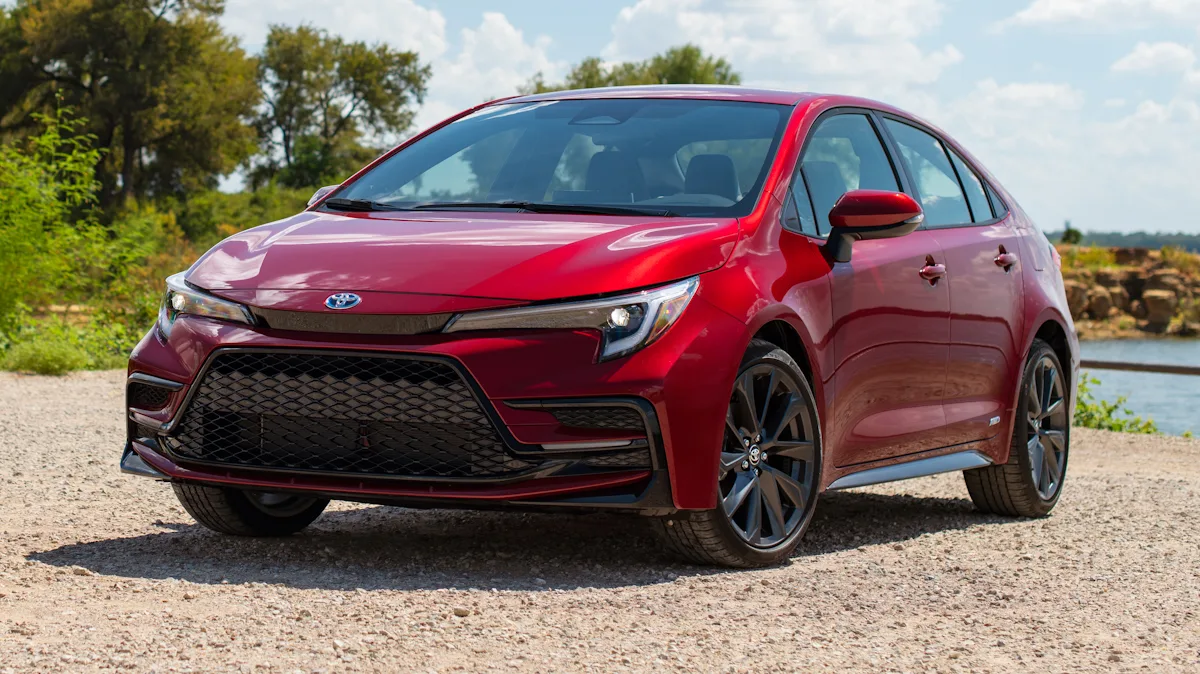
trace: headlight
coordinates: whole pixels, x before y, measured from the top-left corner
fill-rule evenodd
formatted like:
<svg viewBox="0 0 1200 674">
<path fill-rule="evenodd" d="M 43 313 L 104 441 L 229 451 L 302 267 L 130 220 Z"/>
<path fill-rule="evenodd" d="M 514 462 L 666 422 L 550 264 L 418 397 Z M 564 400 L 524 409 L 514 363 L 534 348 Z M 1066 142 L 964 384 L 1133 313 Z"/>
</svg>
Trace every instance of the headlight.
<svg viewBox="0 0 1200 674">
<path fill-rule="evenodd" d="M 169 336 L 172 326 L 179 315 L 187 314 L 253 325 L 253 317 L 245 306 L 207 294 L 188 285 L 184 279 L 184 272 L 167 277 L 164 301 L 159 313 L 159 326 L 164 336 Z"/>
<path fill-rule="evenodd" d="M 473 312 L 457 315 L 443 331 L 448 332 L 513 329 L 595 329 L 602 333 L 602 345 L 599 360 L 604 361 L 630 354 L 655 341 L 679 318 L 696 291 L 700 279 L 694 277 L 663 287 L 604 299 L 539 306 Z"/>
</svg>

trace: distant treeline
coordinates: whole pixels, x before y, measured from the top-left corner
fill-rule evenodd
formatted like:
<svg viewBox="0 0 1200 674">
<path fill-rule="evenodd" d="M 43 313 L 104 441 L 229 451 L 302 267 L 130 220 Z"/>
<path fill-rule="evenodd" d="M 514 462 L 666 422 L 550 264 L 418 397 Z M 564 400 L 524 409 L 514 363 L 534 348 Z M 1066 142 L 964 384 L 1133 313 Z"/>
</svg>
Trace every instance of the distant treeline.
<svg viewBox="0 0 1200 674">
<path fill-rule="evenodd" d="M 1181 248 L 1191 252 L 1200 253 L 1200 234 L 1174 233 L 1151 233 L 1143 232 L 1123 233 L 1111 232 L 1107 233 L 1099 232 L 1088 232 L 1082 234 L 1081 244 L 1108 247 L 1148 248 L 1157 249 L 1167 245 Z M 1063 231 L 1047 232 L 1047 237 L 1056 242 L 1062 239 Z"/>
</svg>

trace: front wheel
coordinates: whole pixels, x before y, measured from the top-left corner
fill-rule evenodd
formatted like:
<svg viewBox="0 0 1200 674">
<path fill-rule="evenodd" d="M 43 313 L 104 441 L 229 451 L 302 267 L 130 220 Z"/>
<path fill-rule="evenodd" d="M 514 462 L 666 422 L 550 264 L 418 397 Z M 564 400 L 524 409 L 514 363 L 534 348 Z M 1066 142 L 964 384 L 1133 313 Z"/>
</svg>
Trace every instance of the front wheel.
<svg viewBox="0 0 1200 674">
<path fill-rule="evenodd" d="M 1024 371 L 1009 459 L 1005 464 L 964 471 L 964 477 L 972 500 L 978 509 L 984 512 L 1011 516 L 1040 517 L 1047 515 L 1057 503 L 1066 474 L 1070 434 L 1068 384 L 1062 373 L 1061 363 L 1052 348 L 1043 340 L 1034 340 Z"/>
<path fill-rule="evenodd" d="M 281 493 L 248 491 L 189 483 L 174 482 L 172 486 L 180 503 L 197 522 L 210 530 L 231 535 L 262 537 L 285 536 L 299 532 L 318 518 L 328 504 L 329 500 Z"/>
<path fill-rule="evenodd" d="M 810 385 L 791 356 L 767 341 L 754 340 L 745 354 L 728 405 L 722 447 L 716 473 L 717 506 L 710 510 L 689 512 L 657 520 L 657 527 L 670 550 L 692 562 L 744 568 L 767 566 L 781 562 L 792 554 L 813 516 L 820 469 L 820 433 L 815 401 Z"/>
</svg>

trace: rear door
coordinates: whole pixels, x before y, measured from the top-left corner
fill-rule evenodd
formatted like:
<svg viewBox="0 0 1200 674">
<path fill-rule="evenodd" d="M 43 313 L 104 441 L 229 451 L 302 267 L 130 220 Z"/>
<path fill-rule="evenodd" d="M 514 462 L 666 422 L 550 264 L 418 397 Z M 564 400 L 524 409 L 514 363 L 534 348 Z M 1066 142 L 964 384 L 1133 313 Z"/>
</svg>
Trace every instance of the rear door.
<svg viewBox="0 0 1200 674">
<path fill-rule="evenodd" d="M 945 421 L 942 406 L 950 333 L 950 298 L 945 282 L 921 278 L 922 269 L 944 264 L 941 248 L 931 232 L 919 231 L 894 239 L 855 242 L 851 262 L 834 264 L 831 273 L 833 325 L 832 340 L 836 367 L 827 399 L 825 441 L 838 467 L 887 459 L 939 446 Z M 828 236 L 828 212 L 845 192 L 856 189 L 904 190 L 901 175 L 882 142 L 874 115 L 859 111 L 847 111 L 822 118 L 810 134 L 793 186 L 791 202 L 798 204 L 799 218 L 792 209 L 784 221 L 787 228 L 818 237 Z"/>
<path fill-rule="evenodd" d="M 1020 247 L 1017 232 L 992 204 L 985 183 L 966 161 L 931 132 L 906 120 L 889 117 L 883 123 L 898 150 L 925 211 L 925 225 L 940 245 L 946 260 L 950 307 L 949 365 L 944 398 L 946 426 L 943 444 L 958 444 L 993 437 L 1004 425 L 1015 384 L 1011 379 L 1021 356 L 1019 343 L 1022 295 Z"/>
</svg>

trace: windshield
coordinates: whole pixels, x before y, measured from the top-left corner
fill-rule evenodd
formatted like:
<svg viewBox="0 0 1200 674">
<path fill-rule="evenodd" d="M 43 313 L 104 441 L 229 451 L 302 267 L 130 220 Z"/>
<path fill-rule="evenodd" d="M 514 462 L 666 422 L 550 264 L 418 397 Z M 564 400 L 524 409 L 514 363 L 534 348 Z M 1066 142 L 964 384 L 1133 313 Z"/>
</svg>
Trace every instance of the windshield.
<svg viewBox="0 0 1200 674">
<path fill-rule="evenodd" d="M 604 212 L 718 216 L 745 216 L 754 206 L 791 108 L 781 105 L 727 101 L 664 99 L 599 99 L 493 105 L 450 124 L 414 142 L 336 194 L 335 204 L 393 209 L 442 207 L 486 209 L 518 204 L 554 211 L 551 205 L 608 207 Z"/>
</svg>

